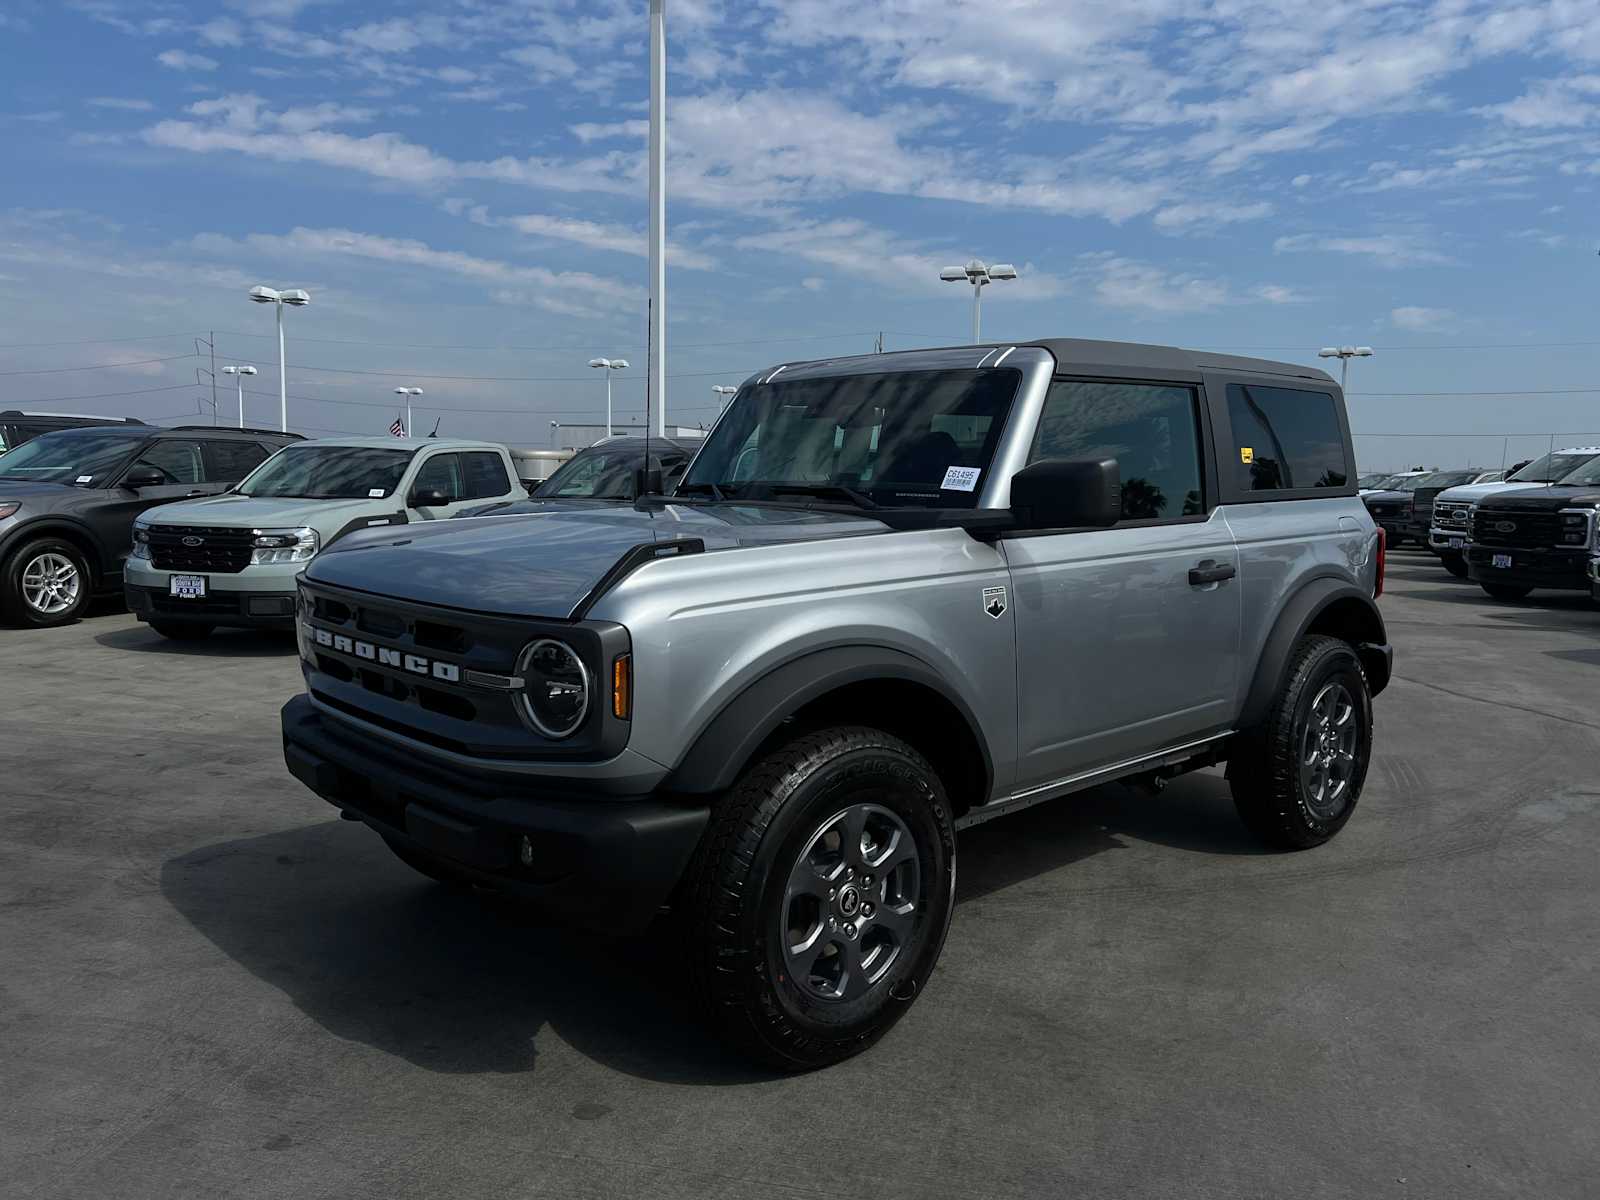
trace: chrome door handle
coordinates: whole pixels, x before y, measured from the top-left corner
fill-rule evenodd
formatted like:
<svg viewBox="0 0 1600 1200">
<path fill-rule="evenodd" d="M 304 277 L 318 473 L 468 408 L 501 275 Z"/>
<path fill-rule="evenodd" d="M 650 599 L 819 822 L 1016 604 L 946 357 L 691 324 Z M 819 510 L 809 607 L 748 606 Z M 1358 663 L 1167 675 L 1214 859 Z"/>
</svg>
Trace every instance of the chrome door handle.
<svg viewBox="0 0 1600 1200">
<path fill-rule="evenodd" d="M 1236 567 L 1230 563 L 1217 563 L 1212 560 L 1204 560 L 1188 572 L 1188 581 L 1191 586 L 1200 586 L 1219 582 L 1232 578 L 1236 575 Z"/>
</svg>

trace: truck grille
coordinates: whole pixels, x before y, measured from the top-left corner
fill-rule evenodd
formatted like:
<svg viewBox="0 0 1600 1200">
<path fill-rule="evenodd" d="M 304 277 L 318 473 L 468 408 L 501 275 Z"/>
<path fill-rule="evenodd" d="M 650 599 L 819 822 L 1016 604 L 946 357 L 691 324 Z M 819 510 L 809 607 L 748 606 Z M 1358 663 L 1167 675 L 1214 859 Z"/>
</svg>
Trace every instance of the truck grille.
<svg viewBox="0 0 1600 1200">
<path fill-rule="evenodd" d="M 238 573 L 250 564 L 254 534 L 249 530 L 233 528 L 170 526 L 150 526 L 148 532 L 152 563 L 159 570 L 182 572 L 221 573 Z"/>
<path fill-rule="evenodd" d="M 1442 502 L 1435 498 L 1432 511 L 1432 524 L 1438 528 L 1463 532 L 1467 530 L 1470 501 L 1454 501 Z"/>
<path fill-rule="evenodd" d="M 1559 512 L 1522 509 L 1495 510 L 1480 508 L 1472 515 L 1471 536 L 1474 543 L 1486 546 L 1504 546 L 1530 548 L 1553 547 L 1561 544 L 1562 516 Z"/>
</svg>

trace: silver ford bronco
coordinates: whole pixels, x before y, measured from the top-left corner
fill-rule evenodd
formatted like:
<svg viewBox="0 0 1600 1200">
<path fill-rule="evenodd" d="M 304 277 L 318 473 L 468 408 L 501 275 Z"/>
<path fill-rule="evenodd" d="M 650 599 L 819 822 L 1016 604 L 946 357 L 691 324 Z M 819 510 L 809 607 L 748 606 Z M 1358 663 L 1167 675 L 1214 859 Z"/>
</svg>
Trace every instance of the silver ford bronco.
<svg viewBox="0 0 1600 1200">
<path fill-rule="evenodd" d="M 1331 839 L 1354 812 L 1371 756 L 1372 697 L 1388 683 L 1392 659 L 1379 610 L 1385 543 L 1358 497 L 1343 394 L 1326 373 L 1295 365 L 1134 344 L 1049 339 L 786 364 L 747 379 L 673 493 L 614 508 L 477 518 L 348 535 L 315 558 L 298 582 L 298 631 L 307 691 L 283 708 L 284 753 L 291 772 L 431 878 L 511 892 L 576 922 L 629 933 L 666 914 L 687 939 L 687 968 L 712 1023 L 747 1052 L 788 1070 L 823 1066 L 871 1046 L 926 988 L 952 917 L 960 829 L 1112 780 L 1151 782 L 1225 763 L 1241 821 L 1272 846 L 1299 850 Z"/>
</svg>

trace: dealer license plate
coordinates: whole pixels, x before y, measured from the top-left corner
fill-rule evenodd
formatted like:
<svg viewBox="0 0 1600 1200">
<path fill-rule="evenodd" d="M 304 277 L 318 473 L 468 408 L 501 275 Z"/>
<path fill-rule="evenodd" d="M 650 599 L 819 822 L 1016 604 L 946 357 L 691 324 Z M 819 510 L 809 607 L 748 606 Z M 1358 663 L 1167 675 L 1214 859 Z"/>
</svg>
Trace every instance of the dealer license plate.
<svg viewBox="0 0 1600 1200">
<path fill-rule="evenodd" d="M 197 599 L 206 597 L 207 587 L 207 580 L 205 576 L 185 575 L 172 575 L 169 581 L 169 593 L 172 598 Z"/>
<path fill-rule="evenodd" d="M 1460 537 L 1452 537 L 1448 539 L 1448 547 L 1451 549 L 1459 549 L 1463 547 L 1464 543 L 1464 539 Z"/>
<path fill-rule="evenodd" d="M 1508 568 L 1512 567 L 1512 556 L 1508 554 L 1494 554 L 1492 557 L 1492 566 L 1496 568 Z"/>
</svg>

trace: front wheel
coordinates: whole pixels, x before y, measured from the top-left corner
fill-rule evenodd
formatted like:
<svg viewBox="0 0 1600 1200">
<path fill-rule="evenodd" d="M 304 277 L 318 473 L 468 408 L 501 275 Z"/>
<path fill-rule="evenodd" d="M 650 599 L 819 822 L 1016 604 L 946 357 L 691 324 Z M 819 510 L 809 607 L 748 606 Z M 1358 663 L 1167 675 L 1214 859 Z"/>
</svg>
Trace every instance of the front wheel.
<svg viewBox="0 0 1600 1200">
<path fill-rule="evenodd" d="M 1486 594 L 1499 601 L 1513 602 L 1522 600 L 1529 596 L 1534 589 L 1530 586 L 1500 584 L 1484 582 L 1481 585 Z"/>
<path fill-rule="evenodd" d="M 1303 638 L 1290 658 L 1283 685 L 1259 727 L 1242 734 L 1229 760 L 1229 779 L 1237 812 L 1246 826 L 1269 845 L 1285 849 L 1306 849 L 1326 842 L 1346 824 L 1356 807 L 1370 760 L 1372 735 L 1371 701 L 1366 677 L 1354 649 L 1344 640 L 1326 636 Z"/>
<path fill-rule="evenodd" d="M 46 536 L 26 544 L 7 560 L 0 581 L 0 607 L 8 617 L 20 623 L 39 627 L 61 625 L 76 619 L 87 605 L 91 594 L 90 568 L 82 553 L 72 543 Z"/>
<path fill-rule="evenodd" d="M 1468 568 L 1464 559 L 1459 553 L 1445 553 L 1440 555 L 1441 563 L 1450 575 L 1458 579 L 1465 579 L 1468 575 Z"/>
<path fill-rule="evenodd" d="M 943 785 L 924 757 L 899 739 L 872 728 L 839 727 L 797 737 L 749 769 L 725 798 L 705 834 L 687 880 L 685 926 L 690 974 L 713 1026 L 752 1057 L 787 1071 L 829 1066 L 869 1047 L 904 1014 L 925 985 L 942 948 L 953 909 L 955 868 L 954 827 Z"/>
</svg>

